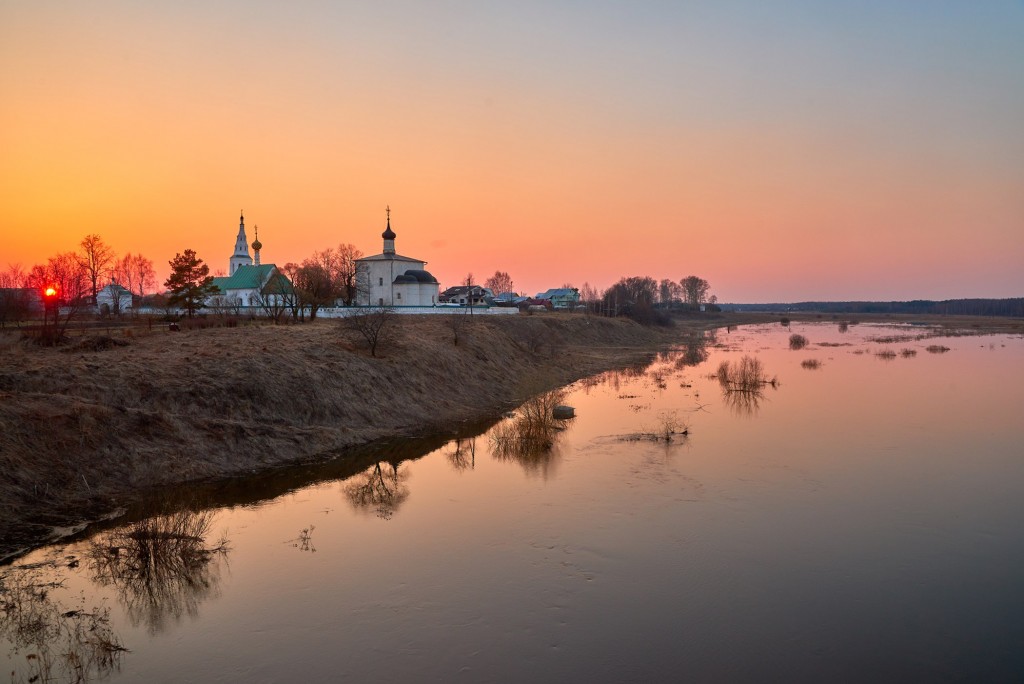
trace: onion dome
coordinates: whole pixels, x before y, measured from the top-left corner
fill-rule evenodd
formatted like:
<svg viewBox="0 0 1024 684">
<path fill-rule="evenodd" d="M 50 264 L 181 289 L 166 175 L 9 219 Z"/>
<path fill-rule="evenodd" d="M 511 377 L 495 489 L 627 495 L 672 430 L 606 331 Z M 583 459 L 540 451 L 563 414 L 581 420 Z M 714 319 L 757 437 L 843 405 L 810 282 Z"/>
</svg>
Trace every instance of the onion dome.
<svg viewBox="0 0 1024 684">
<path fill-rule="evenodd" d="M 262 244 L 258 238 L 258 227 L 255 227 L 255 234 L 256 236 L 254 241 L 251 246 L 254 250 L 258 251 L 262 249 Z"/>
</svg>

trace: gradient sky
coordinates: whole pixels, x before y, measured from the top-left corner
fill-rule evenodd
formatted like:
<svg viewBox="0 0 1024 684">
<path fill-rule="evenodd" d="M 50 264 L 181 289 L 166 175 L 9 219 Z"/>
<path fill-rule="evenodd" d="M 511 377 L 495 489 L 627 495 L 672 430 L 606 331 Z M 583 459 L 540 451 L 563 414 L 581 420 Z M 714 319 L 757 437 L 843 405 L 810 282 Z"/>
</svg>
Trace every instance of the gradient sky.
<svg viewBox="0 0 1024 684">
<path fill-rule="evenodd" d="M 705 277 L 722 302 L 1024 296 L 1024 3 L 1018 1 L 787 2 L 417 2 L 95 1 L 0 0 L 0 266 L 38 263 L 97 232 L 120 253 L 141 252 L 153 260 L 162 283 L 174 254 L 191 247 L 215 269 L 227 269 L 241 208 L 260 229 L 264 263 L 296 261 L 344 241 L 371 255 L 380 251 L 385 205 L 390 204 L 399 253 L 425 260 L 445 288 L 473 272 L 479 281 L 501 268 L 528 294 L 569 283 L 607 287 L 623 276 Z"/>
</svg>

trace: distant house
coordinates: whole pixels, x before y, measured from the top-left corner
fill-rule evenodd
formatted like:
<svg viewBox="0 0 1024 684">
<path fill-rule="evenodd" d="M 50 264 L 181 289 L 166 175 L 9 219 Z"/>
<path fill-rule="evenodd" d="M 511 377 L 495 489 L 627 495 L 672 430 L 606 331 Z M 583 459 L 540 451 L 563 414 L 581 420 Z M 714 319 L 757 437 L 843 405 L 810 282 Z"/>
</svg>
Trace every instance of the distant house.
<svg viewBox="0 0 1024 684">
<path fill-rule="evenodd" d="M 131 310 L 133 305 L 133 297 L 131 292 L 122 286 L 116 283 L 111 283 L 98 291 L 96 295 L 96 307 L 100 314 L 115 314 Z"/>
<path fill-rule="evenodd" d="M 536 295 L 535 299 L 550 302 L 553 309 L 558 310 L 574 310 L 579 303 L 579 292 L 577 288 L 553 288 Z"/>
<path fill-rule="evenodd" d="M 549 311 L 554 308 L 550 299 L 526 298 L 521 298 L 517 305 L 520 311 L 530 311 L 532 312 Z"/>
<path fill-rule="evenodd" d="M 513 292 L 504 292 L 497 295 L 495 295 L 492 301 L 492 305 L 498 307 L 516 307 L 530 298 L 518 295 Z"/>
<path fill-rule="evenodd" d="M 446 303 L 457 304 L 461 306 L 488 306 L 493 299 L 493 293 L 489 289 L 476 285 L 467 286 L 461 285 L 448 288 L 440 294 L 440 299 L 441 303 Z"/>
</svg>

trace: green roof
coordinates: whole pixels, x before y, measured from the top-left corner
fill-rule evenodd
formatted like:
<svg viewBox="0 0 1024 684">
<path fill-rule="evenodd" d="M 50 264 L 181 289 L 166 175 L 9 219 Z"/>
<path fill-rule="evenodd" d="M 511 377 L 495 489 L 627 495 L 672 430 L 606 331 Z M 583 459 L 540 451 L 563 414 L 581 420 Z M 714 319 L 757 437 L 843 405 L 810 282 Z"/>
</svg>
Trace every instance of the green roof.
<svg viewBox="0 0 1024 684">
<path fill-rule="evenodd" d="M 259 289 L 277 267 L 273 264 L 265 264 L 260 266 L 250 265 L 242 265 L 230 277 L 215 277 L 212 282 L 223 294 L 232 289 Z"/>
</svg>

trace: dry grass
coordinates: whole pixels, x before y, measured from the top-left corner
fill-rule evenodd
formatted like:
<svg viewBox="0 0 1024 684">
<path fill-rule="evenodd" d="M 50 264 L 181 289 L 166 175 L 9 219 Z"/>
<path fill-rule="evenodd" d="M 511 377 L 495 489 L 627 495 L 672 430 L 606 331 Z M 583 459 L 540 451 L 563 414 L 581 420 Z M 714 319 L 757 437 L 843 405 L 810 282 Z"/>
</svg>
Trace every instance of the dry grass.
<svg viewBox="0 0 1024 684">
<path fill-rule="evenodd" d="M 336 321 L 324 320 L 307 325 L 218 327 L 170 332 L 165 328 L 134 336 L 126 346 L 88 341 L 92 336 L 76 336 L 63 349 L 40 348 L 19 342 L 16 335 L 0 335 L 0 557 L 18 547 L 17 540 L 43 538 L 52 526 L 105 510 L 133 501 L 144 488 L 248 472 L 387 437 L 428 433 L 506 410 L 539 389 L 547 389 L 634 360 L 675 341 L 679 331 L 648 329 L 629 321 L 569 315 L 520 317 L 478 317 L 456 347 L 443 317 L 397 316 L 394 341 L 374 358 L 353 346 Z"/>
<path fill-rule="evenodd" d="M 808 339 L 804 336 L 800 334 L 792 334 L 789 338 L 789 347 L 793 350 L 800 350 L 807 346 L 809 343 Z"/>
<path fill-rule="evenodd" d="M 816 370 L 821 368 L 822 364 L 820 360 L 811 358 L 809 359 L 805 359 L 801 362 L 801 366 L 806 369 L 812 370 Z"/>
<path fill-rule="evenodd" d="M 950 351 L 950 348 L 942 345 L 930 345 L 926 347 L 926 351 L 933 354 L 937 354 L 944 353 Z"/>
</svg>

